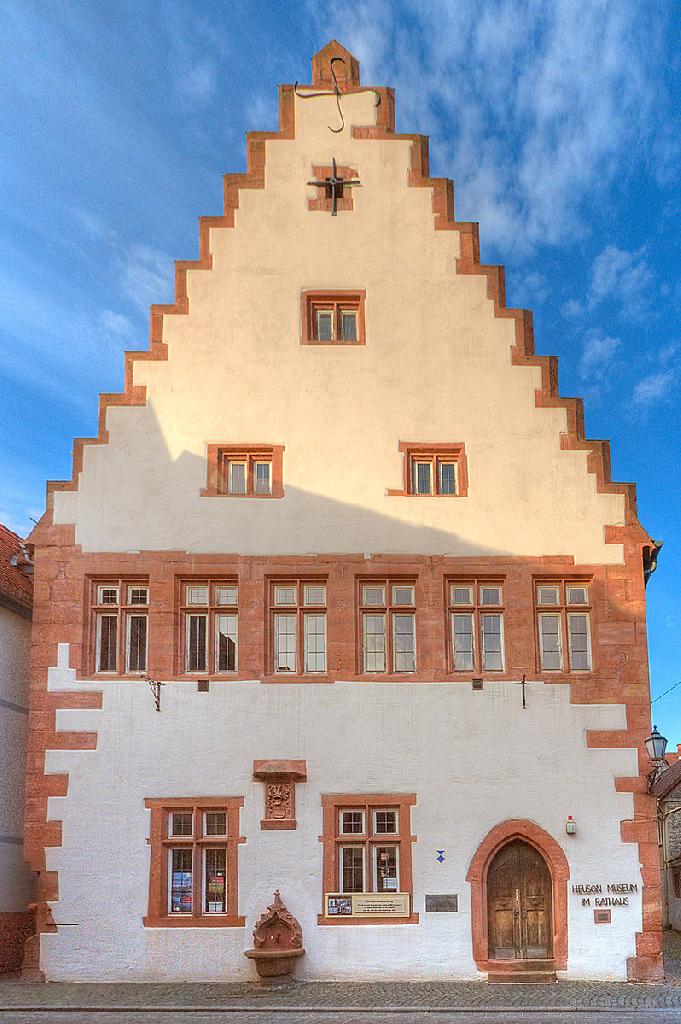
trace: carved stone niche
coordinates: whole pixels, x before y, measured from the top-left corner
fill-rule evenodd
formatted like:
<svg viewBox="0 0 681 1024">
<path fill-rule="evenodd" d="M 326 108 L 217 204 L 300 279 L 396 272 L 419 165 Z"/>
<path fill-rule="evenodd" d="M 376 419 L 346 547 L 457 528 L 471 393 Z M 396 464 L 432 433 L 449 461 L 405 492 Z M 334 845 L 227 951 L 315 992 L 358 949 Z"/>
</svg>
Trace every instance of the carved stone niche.
<svg viewBox="0 0 681 1024">
<path fill-rule="evenodd" d="M 281 899 L 279 890 L 275 890 L 273 902 L 261 916 L 257 922 L 253 934 L 254 948 L 245 951 L 245 957 L 254 960 L 258 975 L 266 982 L 272 979 L 281 979 L 293 973 L 295 960 L 306 953 L 302 945 L 302 929 L 296 918 L 290 913 Z"/>
<path fill-rule="evenodd" d="M 253 778 L 264 783 L 264 816 L 260 823 L 263 830 L 295 830 L 297 825 L 295 814 L 295 787 L 297 782 L 305 782 L 307 778 L 306 762 L 302 760 L 254 760 Z"/>
</svg>

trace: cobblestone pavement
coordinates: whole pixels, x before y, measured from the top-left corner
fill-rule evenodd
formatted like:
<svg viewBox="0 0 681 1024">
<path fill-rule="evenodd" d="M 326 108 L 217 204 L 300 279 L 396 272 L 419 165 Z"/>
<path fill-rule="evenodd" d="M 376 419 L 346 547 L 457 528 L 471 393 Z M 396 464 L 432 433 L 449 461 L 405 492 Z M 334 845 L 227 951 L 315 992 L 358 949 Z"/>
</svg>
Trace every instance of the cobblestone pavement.
<svg viewBox="0 0 681 1024">
<path fill-rule="evenodd" d="M 318 1020 L 330 1024 L 359 1020 L 370 1014 L 371 1024 L 397 1020 L 404 1024 L 426 1020 L 434 1024 L 468 1017 L 480 1024 L 490 1021 L 577 1021 L 588 1024 L 596 1017 L 624 1021 L 650 1020 L 681 1023 L 681 934 L 668 932 L 665 953 L 666 984 L 649 985 L 564 981 L 551 985 L 489 985 L 484 982 L 338 983 L 296 982 L 283 989 L 264 989 L 255 984 L 28 984 L 15 977 L 0 984 L 0 1021 L 22 1024 L 39 1020 L 41 1024 L 95 1022 L 105 1024 L 131 1019 L 149 1024 L 157 1019 L 165 1024 L 178 1024 L 186 1019 L 199 1024 L 223 1018 L 261 1024 L 282 1019 L 288 1024 L 313 1024 Z"/>
<path fill-rule="evenodd" d="M 173 1011 L 143 1011 L 135 1013 L 126 1010 L 97 1012 L 85 1011 L 0 1011 L 0 1024 L 71 1024 L 173 1024 L 283 1024 L 359 1024 L 368 1021 L 372 1024 L 610 1024 L 680 1024 L 681 1010 L 619 1010 L 615 1011 L 535 1010 L 448 1010 L 392 1012 L 377 1011 L 368 1016 L 362 1011 L 342 1010 L 327 1012 L 299 1010 L 284 1013 L 281 1009 L 254 1011 L 193 1011 L 185 1009 Z"/>
</svg>

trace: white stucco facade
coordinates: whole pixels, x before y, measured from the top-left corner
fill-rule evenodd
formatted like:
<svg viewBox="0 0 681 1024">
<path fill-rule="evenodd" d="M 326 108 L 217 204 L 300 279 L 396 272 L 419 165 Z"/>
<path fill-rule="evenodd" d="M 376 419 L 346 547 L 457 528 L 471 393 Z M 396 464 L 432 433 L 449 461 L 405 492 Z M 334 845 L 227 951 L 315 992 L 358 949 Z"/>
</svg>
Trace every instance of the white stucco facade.
<svg viewBox="0 0 681 1024">
<path fill-rule="evenodd" d="M 150 691 L 136 682 L 106 683 L 102 711 L 62 711 L 58 728 L 99 731 L 97 751 L 48 753 L 48 771 L 70 773 L 69 797 L 49 800 L 50 817 L 63 821 L 63 847 L 48 851 L 48 869 L 60 871 L 60 901 L 53 906 L 58 933 L 42 936 L 43 968 L 50 979 L 74 981 L 248 980 L 254 972 L 245 957 L 254 923 L 278 887 L 302 924 L 306 954 L 297 970 L 300 978 L 450 979 L 480 977 L 472 957 L 468 866 L 478 846 L 492 826 L 508 818 L 527 818 L 537 823 L 562 846 L 570 864 L 570 883 L 637 883 L 639 892 L 614 916 L 611 928 L 594 929 L 592 909 L 582 907 L 580 897 L 569 894 L 569 977 L 625 979 L 627 958 L 635 954 L 634 934 L 641 929 L 640 876 L 636 847 L 620 843 L 620 820 L 632 816 L 631 794 L 613 794 L 613 776 L 637 773 L 634 752 L 586 749 L 585 729 L 617 729 L 625 723 L 621 706 L 571 706 L 568 686 L 527 683 L 527 707 L 523 710 L 520 685 L 489 684 L 480 693 L 463 684 L 406 685 L 337 683 L 332 686 L 262 686 L 257 681 L 213 685 L 207 694 L 179 682 L 163 686 L 161 713 L 156 713 Z M 366 790 L 417 793 L 412 815 L 413 851 L 415 925 L 319 927 L 316 919 L 322 908 L 321 795 Z M 245 796 L 240 829 L 246 840 L 239 853 L 239 911 L 247 917 L 245 929 L 144 929 L 149 879 L 149 814 L 144 799 L 182 796 Z M 252 762 L 264 756 L 307 759 L 308 781 L 298 786 L 295 832 L 261 832 L 263 787 L 252 778 Z M 60 667 L 50 671 L 50 689 L 93 689 L 97 681 L 76 682 L 63 644 Z M 459 913 L 424 913 L 424 894 L 458 893 Z M 577 820 L 577 835 L 565 836 L 567 815 Z M 275 733 L 289 738 L 278 746 Z"/>
<path fill-rule="evenodd" d="M 28 666 L 31 627 L 30 620 L 16 610 L 0 603 L 0 777 L 2 781 L 0 788 L 0 915 L 25 911 L 32 896 L 34 878 L 23 857 L 23 835 L 26 746 L 28 723 Z"/>
</svg>

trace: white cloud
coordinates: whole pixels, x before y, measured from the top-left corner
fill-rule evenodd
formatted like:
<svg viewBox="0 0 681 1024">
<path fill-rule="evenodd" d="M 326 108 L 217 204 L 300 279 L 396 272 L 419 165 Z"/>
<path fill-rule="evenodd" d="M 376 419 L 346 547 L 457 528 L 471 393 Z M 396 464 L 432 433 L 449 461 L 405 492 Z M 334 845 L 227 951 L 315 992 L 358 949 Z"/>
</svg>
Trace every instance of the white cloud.
<svg viewBox="0 0 681 1024">
<path fill-rule="evenodd" d="M 457 179 L 457 217 L 481 220 L 483 241 L 525 251 L 541 243 L 559 244 L 588 232 L 590 205 L 603 201 L 611 184 L 625 173 L 633 147 L 657 172 L 654 140 L 667 130 L 665 113 L 671 105 L 655 66 L 656 43 L 664 29 L 661 19 L 645 19 L 646 46 L 640 44 L 645 14 L 636 3 L 582 4 L 566 0 L 545 4 L 537 0 L 510 0 L 481 7 L 477 0 L 411 0 L 399 6 L 383 0 L 346 1 L 338 11 L 307 0 L 307 10 L 322 39 L 336 35 L 361 61 L 364 82 L 396 85 L 399 130 L 430 132 L 433 142 L 431 157 L 435 173 L 445 173 Z"/>
<path fill-rule="evenodd" d="M 128 337 L 135 333 L 135 328 L 129 318 L 122 314 L 107 309 L 101 312 L 99 318 L 99 322 L 108 332 L 117 337 Z"/>
<path fill-rule="evenodd" d="M 579 372 L 582 379 L 587 379 L 595 376 L 599 377 L 608 367 L 621 345 L 620 339 L 601 335 L 594 333 L 584 341 L 579 367 Z"/>
<path fill-rule="evenodd" d="M 183 103 L 189 106 L 207 104 L 212 98 L 216 90 L 217 78 L 216 67 L 214 61 L 208 57 L 190 63 L 186 63 L 178 73 L 176 81 L 176 89 L 179 97 Z"/>
<path fill-rule="evenodd" d="M 643 255 L 643 249 L 633 252 L 619 249 L 616 245 L 609 245 L 595 259 L 592 266 L 589 296 L 589 305 L 592 309 L 601 301 L 609 297 L 619 299 L 622 303 L 624 312 L 631 315 L 641 313 L 647 304 L 646 293 L 652 285 L 653 275 Z"/>
<path fill-rule="evenodd" d="M 634 403 L 640 406 L 647 406 L 659 400 L 666 398 L 674 383 L 674 375 L 673 371 L 667 371 L 649 375 L 644 378 L 634 387 L 633 398 Z"/>
<path fill-rule="evenodd" d="M 121 284 L 123 293 L 146 315 L 152 303 L 165 303 L 173 301 L 173 279 L 174 269 L 172 260 L 163 252 L 145 244 L 138 243 L 129 246 L 121 255 Z"/>
</svg>

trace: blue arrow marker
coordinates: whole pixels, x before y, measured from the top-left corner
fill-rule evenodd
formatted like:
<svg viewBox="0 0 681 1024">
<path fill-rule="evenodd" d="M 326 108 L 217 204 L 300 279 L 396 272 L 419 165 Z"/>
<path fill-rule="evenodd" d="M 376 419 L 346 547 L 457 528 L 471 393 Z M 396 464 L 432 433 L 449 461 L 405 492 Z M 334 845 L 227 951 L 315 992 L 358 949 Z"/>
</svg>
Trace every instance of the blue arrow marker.
<svg viewBox="0 0 681 1024">
<path fill-rule="evenodd" d="M 445 858 L 445 851 L 443 850 L 438 850 L 437 853 L 437 858 L 436 858 L 439 863 L 443 863 Z"/>
</svg>

